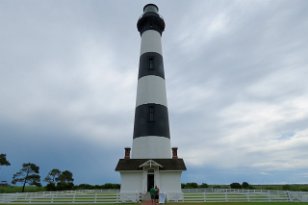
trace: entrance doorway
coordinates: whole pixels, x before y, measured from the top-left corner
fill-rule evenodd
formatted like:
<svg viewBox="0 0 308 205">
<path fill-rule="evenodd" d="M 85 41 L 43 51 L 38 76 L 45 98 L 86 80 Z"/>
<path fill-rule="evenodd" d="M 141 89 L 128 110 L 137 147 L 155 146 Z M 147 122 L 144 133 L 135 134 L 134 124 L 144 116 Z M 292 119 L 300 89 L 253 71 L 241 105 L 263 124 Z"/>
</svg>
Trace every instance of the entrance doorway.
<svg viewBox="0 0 308 205">
<path fill-rule="evenodd" d="M 149 192 L 151 188 L 154 187 L 154 170 L 150 170 L 148 171 L 147 180 L 147 189 Z"/>
</svg>

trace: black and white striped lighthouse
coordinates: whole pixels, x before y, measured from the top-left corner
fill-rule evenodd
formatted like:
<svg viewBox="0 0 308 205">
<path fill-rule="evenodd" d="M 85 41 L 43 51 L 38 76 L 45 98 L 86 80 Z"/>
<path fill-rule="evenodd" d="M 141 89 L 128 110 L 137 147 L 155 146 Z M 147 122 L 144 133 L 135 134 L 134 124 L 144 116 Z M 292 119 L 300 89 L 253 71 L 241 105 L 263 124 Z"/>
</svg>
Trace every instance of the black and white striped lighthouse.
<svg viewBox="0 0 308 205">
<path fill-rule="evenodd" d="M 132 158 L 171 158 L 171 153 L 170 136 L 169 127 L 168 112 L 165 81 L 163 58 L 162 52 L 161 35 L 165 28 L 165 23 L 158 13 L 158 7 L 153 4 L 149 4 L 144 7 L 144 12 L 142 16 L 138 21 L 137 26 L 141 36 L 141 43 L 138 80 L 137 97 L 133 139 Z"/>
<path fill-rule="evenodd" d="M 184 161 L 177 154 L 177 148 L 171 148 L 166 90 L 161 38 L 165 27 L 165 23 L 158 13 L 158 7 L 153 4 L 148 4 L 144 6 L 142 15 L 137 22 L 137 27 L 141 37 L 141 42 L 138 79 L 137 94 L 132 149 L 126 146 L 124 158 L 120 159 L 116 167 L 116 171 L 119 171 L 121 176 L 121 200 L 127 200 L 133 194 L 134 197 L 136 193 L 146 193 L 149 189 L 155 185 L 160 186 L 160 192 L 166 195 L 169 200 L 178 200 L 182 197 L 181 184 L 181 174 L 186 168 Z"/>
</svg>

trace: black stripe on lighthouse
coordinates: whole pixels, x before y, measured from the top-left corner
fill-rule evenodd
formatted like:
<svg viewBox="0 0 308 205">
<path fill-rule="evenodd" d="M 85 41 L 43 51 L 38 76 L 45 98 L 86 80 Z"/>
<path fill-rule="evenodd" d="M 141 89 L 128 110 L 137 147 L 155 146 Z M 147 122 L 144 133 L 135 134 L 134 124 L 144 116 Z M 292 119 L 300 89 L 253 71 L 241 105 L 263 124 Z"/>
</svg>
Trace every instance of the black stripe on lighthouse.
<svg viewBox="0 0 308 205">
<path fill-rule="evenodd" d="M 159 53 L 153 52 L 146 52 L 140 56 L 139 66 L 139 70 L 138 79 L 139 79 L 144 76 L 151 75 L 159 76 L 160 77 L 164 79 L 165 78 L 164 71 L 163 58 Z"/>
<path fill-rule="evenodd" d="M 170 138 L 169 124 L 168 115 L 168 110 L 166 106 L 160 105 L 158 104 L 150 103 L 148 104 L 144 104 L 137 107 L 135 111 L 135 120 L 134 133 L 133 138 L 143 137 L 150 136 L 156 136 Z"/>
</svg>

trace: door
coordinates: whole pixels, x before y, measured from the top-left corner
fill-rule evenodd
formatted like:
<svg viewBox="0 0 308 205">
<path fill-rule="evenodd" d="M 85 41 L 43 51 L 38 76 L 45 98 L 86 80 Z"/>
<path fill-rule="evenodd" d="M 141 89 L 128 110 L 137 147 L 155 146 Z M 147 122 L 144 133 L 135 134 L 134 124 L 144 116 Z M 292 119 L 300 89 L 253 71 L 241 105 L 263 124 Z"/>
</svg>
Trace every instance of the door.
<svg viewBox="0 0 308 205">
<path fill-rule="evenodd" d="M 147 180 L 147 191 L 149 191 L 153 186 L 154 188 L 154 169 L 153 171 L 151 170 L 148 171 Z"/>
</svg>

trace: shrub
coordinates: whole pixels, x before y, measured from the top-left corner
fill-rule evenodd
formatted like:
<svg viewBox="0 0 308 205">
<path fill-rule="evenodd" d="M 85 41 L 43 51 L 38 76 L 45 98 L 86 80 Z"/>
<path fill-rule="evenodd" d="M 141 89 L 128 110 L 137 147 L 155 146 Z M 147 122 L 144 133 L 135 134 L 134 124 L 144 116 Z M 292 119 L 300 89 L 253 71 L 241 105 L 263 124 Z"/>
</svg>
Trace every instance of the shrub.
<svg viewBox="0 0 308 205">
<path fill-rule="evenodd" d="M 241 189 L 242 187 L 240 183 L 235 182 L 230 184 L 230 188 L 235 189 Z"/>
</svg>

